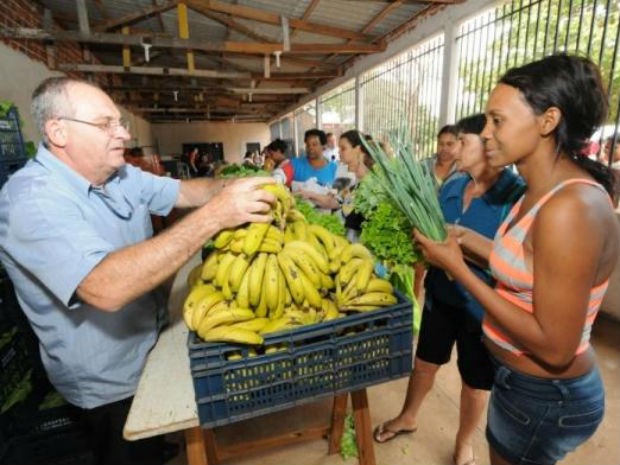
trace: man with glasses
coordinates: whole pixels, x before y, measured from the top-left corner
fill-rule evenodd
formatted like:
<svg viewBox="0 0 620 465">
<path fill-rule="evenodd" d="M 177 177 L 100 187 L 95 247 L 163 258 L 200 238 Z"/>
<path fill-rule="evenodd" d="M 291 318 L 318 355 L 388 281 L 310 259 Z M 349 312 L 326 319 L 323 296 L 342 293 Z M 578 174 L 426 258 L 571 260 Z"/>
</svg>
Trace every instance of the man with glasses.
<svg viewBox="0 0 620 465">
<path fill-rule="evenodd" d="M 273 181 L 269 177 L 226 181 L 202 179 L 182 181 L 152 175 L 124 162 L 124 145 L 130 138 L 128 126 L 111 98 L 97 87 L 87 82 L 61 77 L 46 80 L 34 91 L 32 106 L 34 118 L 44 138 L 36 156 L 10 178 L 0 193 L 0 258 L 14 284 L 19 301 L 40 341 L 40 353 L 50 380 L 68 402 L 78 407 L 90 432 L 98 464 L 156 465 L 164 462 L 162 438 L 131 442 L 122 440 L 122 430 L 146 357 L 166 319 L 165 305 L 160 286 L 199 250 L 205 242 L 221 230 L 247 222 L 265 222 L 270 220 L 269 209 L 275 198 L 259 186 Z M 149 214 L 166 215 L 174 207 L 196 209 L 159 235 L 152 237 Z"/>
</svg>

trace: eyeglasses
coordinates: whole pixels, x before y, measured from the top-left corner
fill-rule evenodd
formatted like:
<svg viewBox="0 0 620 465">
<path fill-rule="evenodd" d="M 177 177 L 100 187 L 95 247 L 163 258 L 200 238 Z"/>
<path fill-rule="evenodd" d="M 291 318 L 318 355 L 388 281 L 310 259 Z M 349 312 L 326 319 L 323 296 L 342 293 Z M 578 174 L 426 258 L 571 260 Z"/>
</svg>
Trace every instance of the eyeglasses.
<svg viewBox="0 0 620 465">
<path fill-rule="evenodd" d="M 129 132 L 130 125 L 129 121 L 123 118 L 117 119 L 110 118 L 106 118 L 104 122 L 97 123 L 68 117 L 61 116 L 56 119 L 64 120 L 86 124 L 91 126 L 96 127 L 110 135 L 113 135 L 118 128 L 121 127 L 128 132 Z"/>
</svg>

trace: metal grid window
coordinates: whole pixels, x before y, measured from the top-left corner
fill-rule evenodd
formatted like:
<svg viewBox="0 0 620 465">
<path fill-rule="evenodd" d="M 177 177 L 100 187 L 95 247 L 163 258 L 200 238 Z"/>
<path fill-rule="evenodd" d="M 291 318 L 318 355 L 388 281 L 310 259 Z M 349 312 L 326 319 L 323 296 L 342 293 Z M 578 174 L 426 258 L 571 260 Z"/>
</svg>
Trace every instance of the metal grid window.
<svg viewBox="0 0 620 465">
<path fill-rule="evenodd" d="M 332 132 L 336 134 L 341 134 L 350 129 L 355 128 L 355 80 L 353 79 L 325 94 L 319 98 L 320 112 L 320 127 L 326 132 Z"/>
<path fill-rule="evenodd" d="M 441 85 L 443 69 L 444 35 L 441 34 L 418 45 L 360 76 L 361 116 L 364 131 L 381 141 L 387 141 L 391 137 L 404 133 L 413 139 L 419 158 L 431 156 L 435 149 L 435 136 L 438 129 L 441 94 Z"/>
<path fill-rule="evenodd" d="M 588 56 L 599 65 L 610 96 L 610 112 L 608 124 L 603 131 L 602 138 L 612 134 L 619 121 L 620 71 L 620 27 L 619 2 L 612 0 L 537 0 L 516 0 L 486 11 L 465 22 L 456 31 L 456 46 L 458 57 L 458 68 L 456 118 L 484 110 L 488 94 L 498 79 L 508 68 L 521 65 L 559 51 Z"/>
</svg>

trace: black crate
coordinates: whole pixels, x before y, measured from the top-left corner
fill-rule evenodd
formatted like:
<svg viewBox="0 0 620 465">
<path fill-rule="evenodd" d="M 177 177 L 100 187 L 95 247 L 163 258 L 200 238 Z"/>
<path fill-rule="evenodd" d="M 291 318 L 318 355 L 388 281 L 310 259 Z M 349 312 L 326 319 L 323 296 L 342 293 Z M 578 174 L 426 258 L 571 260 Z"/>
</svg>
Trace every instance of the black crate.
<svg viewBox="0 0 620 465">
<path fill-rule="evenodd" d="M 0 411 L 4 410 L 5 403 L 15 394 L 17 390 L 22 388 L 23 383 L 27 382 L 32 368 L 27 348 L 16 326 L 0 333 Z"/>
<path fill-rule="evenodd" d="M 337 394 L 361 389 L 365 387 L 409 375 L 412 367 L 412 304 L 398 294 L 399 303 L 387 308 L 348 316 L 344 318 L 265 336 L 264 347 L 268 350 L 271 346 L 275 352 L 249 357 L 247 346 L 231 344 L 204 343 L 194 332 L 190 332 L 188 342 L 190 362 L 200 424 L 204 427 L 219 426 L 269 413 Z M 234 361 L 228 360 L 229 356 L 240 352 L 244 355 L 243 359 Z"/>
<path fill-rule="evenodd" d="M 19 115 L 15 107 L 11 107 L 4 116 L 0 118 L 0 187 L 7 181 L 8 177 L 24 165 L 28 160 L 27 154 L 20 126 Z"/>
</svg>

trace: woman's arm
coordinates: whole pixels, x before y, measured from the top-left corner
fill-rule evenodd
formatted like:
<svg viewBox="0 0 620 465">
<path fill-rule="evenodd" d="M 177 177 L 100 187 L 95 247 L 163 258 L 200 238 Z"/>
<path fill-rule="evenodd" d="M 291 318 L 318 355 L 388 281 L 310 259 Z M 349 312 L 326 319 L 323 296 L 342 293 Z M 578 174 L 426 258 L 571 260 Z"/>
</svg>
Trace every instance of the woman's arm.
<svg viewBox="0 0 620 465">
<path fill-rule="evenodd" d="M 463 252 L 466 259 L 471 262 L 483 268 L 488 268 L 488 263 L 493 244 L 492 240 L 481 234 L 469 228 L 459 225 L 448 225 L 448 229 L 449 233 L 454 235 Z"/>
<path fill-rule="evenodd" d="M 319 194 L 311 191 L 301 190 L 295 193 L 299 195 L 304 199 L 309 200 L 317 206 L 321 208 L 333 210 L 339 208 L 340 205 L 336 197 L 332 194 Z"/>
</svg>

